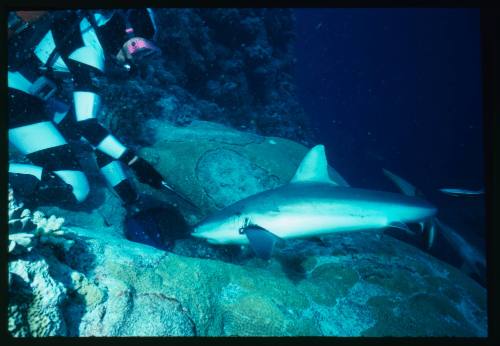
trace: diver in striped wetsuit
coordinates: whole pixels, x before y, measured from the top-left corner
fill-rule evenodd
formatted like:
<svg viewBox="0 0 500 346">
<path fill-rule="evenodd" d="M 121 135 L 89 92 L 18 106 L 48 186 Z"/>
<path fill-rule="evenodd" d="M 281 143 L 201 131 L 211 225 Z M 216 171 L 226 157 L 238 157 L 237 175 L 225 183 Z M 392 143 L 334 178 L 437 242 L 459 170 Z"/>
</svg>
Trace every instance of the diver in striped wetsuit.
<svg viewBox="0 0 500 346">
<path fill-rule="evenodd" d="M 98 122 L 97 117 L 101 108 L 101 90 L 97 77 L 107 72 L 110 60 L 115 60 L 125 73 L 133 67 L 138 58 L 159 51 L 149 39 L 154 39 L 156 28 L 152 11 L 148 9 L 123 11 L 56 11 L 48 13 L 33 11 L 9 12 L 8 78 L 8 104 L 9 126 L 8 136 L 10 144 L 27 157 L 32 164 L 9 163 L 9 180 L 15 192 L 34 200 L 56 203 L 78 203 L 84 201 L 89 193 L 89 184 L 68 141 L 84 138 L 93 146 L 101 173 L 127 206 L 138 202 L 138 195 L 125 173 L 123 167 L 129 167 L 140 181 L 158 189 L 168 187 L 159 173 L 148 163 L 123 144 Z"/>
</svg>

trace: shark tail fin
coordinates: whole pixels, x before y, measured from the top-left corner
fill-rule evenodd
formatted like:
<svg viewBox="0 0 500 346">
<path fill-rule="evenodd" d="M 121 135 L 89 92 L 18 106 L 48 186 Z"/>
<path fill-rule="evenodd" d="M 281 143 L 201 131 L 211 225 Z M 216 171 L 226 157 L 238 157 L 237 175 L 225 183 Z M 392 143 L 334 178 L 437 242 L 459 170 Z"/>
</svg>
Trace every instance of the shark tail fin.
<svg viewBox="0 0 500 346">
<path fill-rule="evenodd" d="M 480 279 L 485 275 L 481 273 L 480 267 L 480 263 L 471 261 L 468 261 L 466 258 L 459 269 L 466 274 L 471 277 L 475 277 Z"/>
<path fill-rule="evenodd" d="M 423 196 L 423 193 L 412 184 L 407 181 L 399 176 L 391 172 L 386 169 L 383 169 L 383 173 L 394 183 L 403 194 L 414 197 L 417 196 Z M 420 222 L 419 225 L 424 238 L 424 243 L 427 250 L 433 247 L 436 235 L 436 224 L 433 218 L 428 220 Z"/>
</svg>

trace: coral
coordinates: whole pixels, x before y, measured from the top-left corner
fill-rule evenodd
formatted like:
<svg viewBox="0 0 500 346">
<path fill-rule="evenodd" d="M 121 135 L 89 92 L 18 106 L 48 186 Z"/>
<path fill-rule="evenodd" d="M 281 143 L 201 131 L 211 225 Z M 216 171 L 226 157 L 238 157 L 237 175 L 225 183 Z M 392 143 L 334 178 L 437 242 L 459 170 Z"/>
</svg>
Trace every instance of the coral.
<svg viewBox="0 0 500 346">
<path fill-rule="evenodd" d="M 62 336 L 66 335 L 66 325 L 62 311 L 67 291 L 63 284 L 54 279 L 51 271 L 53 264 L 49 264 L 50 261 L 38 255 L 33 255 L 26 260 L 20 259 L 14 260 L 9 262 L 9 272 L 13 278 L 9 286 L 9 332 L 14 336 Z"/>
<path fill-rule="evenodd" d="M 74 235 L 63 228 L 64 218 L 52 215 L 47 219 L 42 211 L 38 211 L 32 212 L 28 209 L 23 209 L 24 204 L 15 199 L 13 190 L 9 187 L 9 208 L 8 212 L 9 218 L 9 254 L 17 255 L 32 251 L 33 247 L 39 244 L 49 244 L 62 248 L 67 251 L 74 245 Z"/>
<path fill-rule="evenodd" d="M 264 135 L 280 136 L 307 144 L 312 143 L 312 130 L 305 113 L 297 99 L 293 74 L 294 60 L 293 44 L 295 39 L 294 28 L 295 23 L 293 11 L 286 9 L 155 9 L 158 28 L 157 45 L 162 49 L 162 55 L 148 61 L 131 75 L 109 76 L 103 79 L 103 110 L 99 118 L 115 135 L 130 144 L 141 145 L 152 144 L 152 138 L 141 125 L 146 120 L 154 118 L 167 120 L 179 125 L 185 125 L 194 120 L 208 120 Z"/>
</svg>

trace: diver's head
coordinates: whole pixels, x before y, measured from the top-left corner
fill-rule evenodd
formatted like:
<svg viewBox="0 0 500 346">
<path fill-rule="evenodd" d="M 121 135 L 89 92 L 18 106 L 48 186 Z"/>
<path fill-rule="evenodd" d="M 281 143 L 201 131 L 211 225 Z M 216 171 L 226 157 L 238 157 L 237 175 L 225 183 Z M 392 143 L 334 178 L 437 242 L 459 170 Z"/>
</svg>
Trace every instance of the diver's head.
<svg viewBox="0 0 500 346">
<path fill-rule="evenodd" d="M 124 43 L 122 47 L 116 56 L 119 62 L 124 63 L 131 62 L 137 64 L 145 61 L 147 57 L 157 56 L 161 53 L 160 49 L 151 41 L 147 39 L 140 37 L 132 37 Z"/>
<path fill-rule="evenodd" d="M 137 9 L 119 12 L 124 20 L 125 28 L 125 34 L 126 40 L 116 55 L 117 60 L 123 64 L 128 64 L 126 63 L 137 65 L 149 61 L 149 57 L 158 56 L 161 52 L 154 42 L 157 35 L 157 27 L 155 21 L 154 13 L 152 9 Z"/>
</svg>

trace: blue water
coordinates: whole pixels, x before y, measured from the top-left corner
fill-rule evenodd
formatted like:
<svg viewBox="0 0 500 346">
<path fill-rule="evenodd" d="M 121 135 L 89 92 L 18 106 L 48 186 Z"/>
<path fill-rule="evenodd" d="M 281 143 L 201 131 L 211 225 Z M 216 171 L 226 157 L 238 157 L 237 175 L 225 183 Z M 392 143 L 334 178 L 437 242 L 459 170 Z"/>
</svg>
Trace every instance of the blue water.
<svg viewBox="0 0 500 346">
<path fill-rule="evenodd" d="M 439 207 L 439 215 L 479 247 L 484 247 L 484 199 L 457 200 L 438 193 L 437 188 L 448 186 L 478 189 L 484 186 L 482 120 L 482 89 L 479 9 L 299 9 L 295 11 L 297 21 L 296 70 L 299 97 L 316 130 L 317 139 L 326 145 L 330 162 L 352 186 L 390 190 L 395 188 L 381 173 L 381 167 L 386 168 L 410 181 L 424 192 L 425 196 Z M 443 246 L 440 250 L 452 263 L 454 254 L 445 252 L 450 248 Z"/>
</svg>

